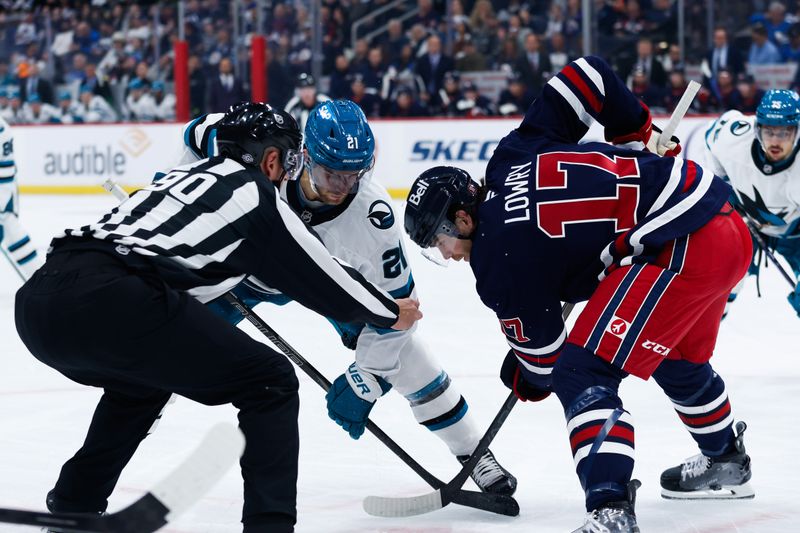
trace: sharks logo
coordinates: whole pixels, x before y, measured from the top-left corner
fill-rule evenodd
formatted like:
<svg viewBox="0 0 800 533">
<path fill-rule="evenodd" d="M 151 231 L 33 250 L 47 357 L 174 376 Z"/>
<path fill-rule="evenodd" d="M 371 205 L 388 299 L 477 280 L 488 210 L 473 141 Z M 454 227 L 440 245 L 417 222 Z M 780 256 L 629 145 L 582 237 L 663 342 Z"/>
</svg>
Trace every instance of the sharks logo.
<svg viewBox="0 0 800 533">
<path fill-rule="evenodd" d="M 739 120 L 731 124 L 730 129 L 731 133 L 735 136 L 741 136 L 750 131 L 751 127 L 750 123 L 746 121 Z"/>
<path fill-rule="evenodd" d="M 394 223 L 394 216 L 391 208 L 384 200 L 377 200 L 371 204 L 367 217 L 373 226 L 379 229 L 389 229 Z"/>
</svg>

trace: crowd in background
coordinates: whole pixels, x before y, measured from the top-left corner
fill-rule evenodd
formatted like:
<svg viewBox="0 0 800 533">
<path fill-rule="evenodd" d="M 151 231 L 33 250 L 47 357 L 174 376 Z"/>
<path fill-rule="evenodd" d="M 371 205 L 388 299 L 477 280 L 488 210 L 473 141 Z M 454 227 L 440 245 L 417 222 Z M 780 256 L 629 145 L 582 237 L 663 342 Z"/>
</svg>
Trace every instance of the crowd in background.
<svg viewBox="0 0 800 533">
<path fill-rule="evenodd" d="M 320 98 L 351 98 L 371 117 L 520 115 L 551 76 L 583 51 L 581 0 L 408 0 L 378 13 L 379 8 L 392 5 L 390 0 L 322 0 L 322 80 L 312 78 L 312 22 L 305 2 L 268 2 L 262 28 L 267 40 L 268 102 L 278 106 L 311 107 Z M 173 44 L 178 34 L 176 4 L 106 0 L 0 0 L 0 116 L 13 123 L 59 123 L 174 120 Z M 716 112 L 733 108 L 752 113 L 762 94 L 747 66 L 800 61 L 800 12 L 796 3 L 745 1 L 718 13 L 721 25 L 713 31 L 713 45 L 708 47 L 701 26 L 689 24 L 684 53 L 676 43 L 677 9 L 675 0 L 594 0 L 595 46 L 650 108 L 669 112 L 687 87 L 687 65 L 700 65 L 703 87 L 693 111 Z M 260 21 L 257 2 L 243 0 L 236 27 L 228 0 L 189 0 L 186 4 L 186 38 L 188 42 L 191 115 L 225 110 L 233 103 L 249 98 L 249 40 Z M 687 2 L 687 20 L 705 20 L 705 2 Z M 500 85 L 487 92 L 482 73 L 501 73 Z M 355 20 L 362 20 L 355 41 L 351 32 Z M 362 37 L 384 27 L 370 39 Z M 445 1 L 450 1 L 449 25 Z"/>
</svg>

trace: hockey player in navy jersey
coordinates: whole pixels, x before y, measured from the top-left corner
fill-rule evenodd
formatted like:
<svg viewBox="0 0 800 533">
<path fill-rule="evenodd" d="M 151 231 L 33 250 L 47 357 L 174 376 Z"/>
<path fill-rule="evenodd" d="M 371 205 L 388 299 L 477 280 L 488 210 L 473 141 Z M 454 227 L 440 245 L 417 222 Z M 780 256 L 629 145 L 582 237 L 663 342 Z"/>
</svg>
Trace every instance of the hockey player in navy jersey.
<svg viewBox="0 0 800 533">
<path fill-rule="evenodd" d="M 43 263 L 27 231 L 19 222 L 18 186 L 16 178 L 16 168 L 14 148 L 14 140 L 10 125 L 0 116 L 0 246 L 4 255 L 11 261 L 13 268 L 19 272 L 20 276 L 26 279 Z"/>
<path fill-rule="evenodd" d="M 523 400 L 539 401 L 555 391 L 564 408 L 572 452 L 589 513 L 579 531 L 638 532 L 634 510 L 636 480 L 630 481 L 634 462 L 634 422 L 617 393 L 621 380 L 631 374 L 646 380 L 652 376 L 672 401 L 676 411 L 702 452 L 661 475 L 663 495 L 670 498 L 751 497 L 749 460 L 742 443 L 744 424 L 739 421 L 736 433 L 724 382 L 709 364 L 728 293 L 747 271 L 752 248 L 746 226 L 727 201 L 731 189 L 719 178 L 692 161 L 681 158 L 676 140 L 659 143 L 660 132 L 652 126 L 650 115 L 600 57 L 584 57 L 569 64 L 547 84 L 518 127 L 500 141 L 486 169 L 486 185 L 480 185 L 461 169 L 435 166 L 418 177 L 409 192 L 404 227 L 416 244 L 449 258 L 470 261 L 480 299 L 496 313 L 510 348 L 501 367 L 501 380 Z M 606 138 L 613 142 L 642 142 L 646 151 L 595 142 L 577 144 L 595 120 L 604 126 Z M 566 332 L 560 302 L 588 302 L 571 332 Z"/>
<path fill-rule="evenodd" d="M 793 90 L 769 90 L 761 100 L 754 117 L 732 110 L 725 113 L 710 126 L 705 135 L 708 161 L 715 174 L 728 180 L 734 190 L 733 200 L 757 228 L 763 240 L 788 261 L 796 277 L 800 277 L 800 166 L 796 164 L 798 148 L 798 126 L 800 122 L 800 98 Z M 800 316 L 800 283 L 787 297 L 796 313 Z M 730 295 L 729 301 L 733 303 L 745 280 Z M 760 265 L 756 263 L 750 270 L 758 272 Z"/>
<path fill-rule="evenodd" d="M 298 451 L 298 382 L 288 359 L 226 322 L 204 305 L 237 285 L 246 275 L 253 275 L 315 311 L 344 322 L 361 321 L 381 328 L 408 329 L 421 316 L 415 299 L 393 299 L 350 266 L 332 257 L 321 243 L 279 197 L 276 185 L 302 168 L 301 133 L 292 116 L 263 104 L 246 104 L 224 118 L 217 131 L 220 155 L 177 167 L 112 210 L 95 223 L 66 231 L 53 241 L 46 262 L 16 294 L 15 320 L 20 337 L 35 357 L 78 383 L 104 388 L 82 448 L 64 465 L 46 504 L 52 512 L 103 512 L 120 474 L 174 392 L 207 405 L 234 404 L 247 444 L 241 463 L 244 486 L 243 525 L 245 533 L 286 533 L 294 530 Z"/>
<path fill-rule="evenodd" d="M 414 280 L 408 263 L 400 225 L 396 223 L 391 199 L 384 187 L 370 177 L 373 168 L 375 140 L 363 111 L 352 101 L 337 100 L 320 103 L 308 117 L 305 129 L 305 169 L 298 180 L 285 183 L 281 193 L 291 208 L 316 231 L 330 252 L 354 266 L 363 276 L 395 297 L 416 297 Z M 417 421 L 440 438 L 460 461 L 465 461 L 474 450 L 481 436 L 465 400 L 435 357 L 412 329 L 401 332 L 371 327 L 362 323 L 348 324 L 331 320 L 346 347 L 355 350 L 355 362 L 335 380 L 327 396 L 329 415 L 356 440 L 364 432 L 369 414 L 377 399 L 392 388 L 406 398 Z M 497 462 L 488 449 L 473 471 L 472 477 L 481 490 L 501 494 L 514 494 L 517 480 Z M 184 137 L 186 147 L 185 162 L 214 152 L 215 122 L 221 119 L 221 114 L 198 117 L 187 126 Z M 265 301 L 282 305 L 290 299 L 251 278 L 236 288 L 235 292 L 250 305 Z M 243 318 L 224 298 L 210 304 L 234 323 Z M 359 379 L 372 383 L 367 395 L 359 385 Z"/>
</svg>

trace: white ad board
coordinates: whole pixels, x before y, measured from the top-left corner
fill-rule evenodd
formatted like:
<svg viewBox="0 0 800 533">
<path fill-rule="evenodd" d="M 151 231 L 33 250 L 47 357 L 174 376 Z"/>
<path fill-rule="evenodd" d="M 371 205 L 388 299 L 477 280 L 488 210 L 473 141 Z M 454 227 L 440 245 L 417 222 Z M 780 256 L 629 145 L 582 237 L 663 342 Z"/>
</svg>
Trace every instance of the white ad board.
<svg viewBox="0 0 800 533">
<path fill-rule="evenodd" d="M 181 124 L 129 124 L 125 125 L 33 126 L 14 126 L 16 160 L 22 193 L 73 193 L 102 192 L 98 185 L 111 176 L 119 184 L 130 188 L 141 187 L 149 183 L 156 171 L 167 170 L 176 164 L 182 150 Z M 427 168 L 437 165 L 449 165 L 463 167 L 475 178 L 482 177 L 487 163 L 500 139 L 519 124 L 519 118 L 512 119 L 450 120 L 375 120 L 370 122 L 377 141 L 375 171 L 372 177 L 386 186 L 395 197 L 404 197 L 413 179 Z M 713 117 L 688 117 L 682 121 L 677 132 L 687 156 L 703 163 L 703 133 Z M 602 129 L 595 124 L 585 140 L 602 140 Z M 655 118 L 656 123 L 666 123 L 666 117 Z"/>
</svg>

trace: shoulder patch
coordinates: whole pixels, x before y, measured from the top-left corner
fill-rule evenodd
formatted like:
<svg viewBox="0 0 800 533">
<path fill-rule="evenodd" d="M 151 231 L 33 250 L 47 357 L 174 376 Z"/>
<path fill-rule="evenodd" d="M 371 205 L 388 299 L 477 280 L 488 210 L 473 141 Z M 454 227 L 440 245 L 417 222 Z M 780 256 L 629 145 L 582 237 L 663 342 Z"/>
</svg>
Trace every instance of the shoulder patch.
<svg viewBox="0 0 800 533">
<path fill-rule="evenodd" d="M 730 129 L 731 133 L 735 136 L 741 136 L 750 131 L 751 125 L 748 121 L 738 120 L 731 124 Z"/>
<path fill-rule="evenodd" d="M 371 224 L 376 228 L 385 230 L 391 227 L 394 223 L 394 217 L 393 212 L 388 203 L 382 200 L 377 200 L 370 205 L 367 217 Z"/>
</svg>

